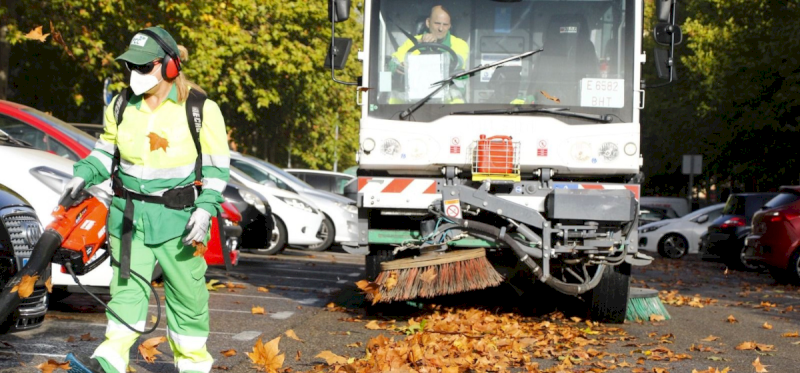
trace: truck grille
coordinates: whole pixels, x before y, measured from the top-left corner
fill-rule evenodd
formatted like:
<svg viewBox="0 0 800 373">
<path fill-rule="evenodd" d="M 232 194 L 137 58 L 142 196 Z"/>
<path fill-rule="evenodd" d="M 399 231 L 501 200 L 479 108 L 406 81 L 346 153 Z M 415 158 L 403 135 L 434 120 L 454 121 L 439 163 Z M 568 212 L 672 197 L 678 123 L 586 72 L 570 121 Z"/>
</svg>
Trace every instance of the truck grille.
<svg viewBox="0 0 800 373">
<path fill-rule="evenodd" d="M 36 216 L 33 212 L 20 212 L 19 211 L 2 216 L 3 222 L 8 232 L 14 251 L 15 257 L 20 258 L 29 258 L 35 244 L 41 236 L 43 229 Z"/>
</svg>

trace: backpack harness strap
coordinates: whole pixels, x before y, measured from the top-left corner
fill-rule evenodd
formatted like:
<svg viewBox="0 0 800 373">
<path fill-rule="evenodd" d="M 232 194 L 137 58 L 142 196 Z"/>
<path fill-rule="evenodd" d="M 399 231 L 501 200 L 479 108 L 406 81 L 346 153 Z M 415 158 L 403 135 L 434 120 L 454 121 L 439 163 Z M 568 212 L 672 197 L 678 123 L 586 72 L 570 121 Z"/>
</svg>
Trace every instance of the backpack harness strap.
<svg viewBox="0 0 800 373">
<path fill-rule="evenodd" d="M 193 184 L 168 190 L 161 196 L 144 195 L 125 189 L 118 174 L 121 156 L 118 146 L 112 159 L 111 172 L 111 184 L 114 195 L 125 200 L 125 207 L 123 211 L 123 218 L 121 240 L 121 248 L 119 264 L 120 268 L 120 277 L 124 279 L 130 278 L 130 263 L 133 228 L 134 205 L 131 201 L 135 200 L 164 205 L 166 208 L 181 210 L 194 206 L 194 201 L 201 192 L 202 182 L 202 156 L 199 135 L 202 124 L 202 110 L 206 97 L 200 93 L 191 90 L 186 103 L 187 119 L 197 152 L 197 157 L 195 163 L 195 180 Z M 114 114 L 118 129 L 122 122 L 125 109 L 132 94 L 131 88 L 126 88 L 118 96 L 114 103 Z M 222 227 L 220 226 L 220 241 L 227 270 L 231 270 L 229 251 L 226 245 Z M 219 213 L 217 215 L 218 222 L 223 222 Z"/>
</svg>

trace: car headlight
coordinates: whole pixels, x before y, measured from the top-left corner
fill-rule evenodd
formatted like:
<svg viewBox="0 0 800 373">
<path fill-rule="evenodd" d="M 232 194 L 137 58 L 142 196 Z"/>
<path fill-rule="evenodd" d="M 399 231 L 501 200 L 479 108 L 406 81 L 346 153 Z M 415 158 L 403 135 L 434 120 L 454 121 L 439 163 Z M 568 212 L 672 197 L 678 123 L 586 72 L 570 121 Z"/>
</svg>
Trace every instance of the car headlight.
<svg viewBox="0 0 800 373">
<path fill-rule="evenodd" d="M 666 225 L 667 224 L 658 224 L 660 225 L 656 225 L 639 228 L 639 232 L 642 233 L 647 233 L 655 231 Z"/>
<path fill-rule="evenodd" d="M 282 201 L 288 205 L 292 207 L 297 208 L 310 213 L 314 213 L 315 211 L 311 206 L 304 202 L 300 200 L 295 198 L 281 197 L 276 197 L 278 198 Z"/>
<path fill-rule="evenodd" d="M 248 191 L 239 189 L 239 193 L 243 200 L 247 203 L 254 206 L 261 214 L 266 214 L 266 207 L 263 202 L 263 200 L 256 195 Z"/>
<path fill-rule="evenodd" d="M 344 203 L 336 202 L 336 206 L 352 214 L 356 214 L 358 213 L 358 209 L 356 205 L 351 203 Z"/>
</svg>

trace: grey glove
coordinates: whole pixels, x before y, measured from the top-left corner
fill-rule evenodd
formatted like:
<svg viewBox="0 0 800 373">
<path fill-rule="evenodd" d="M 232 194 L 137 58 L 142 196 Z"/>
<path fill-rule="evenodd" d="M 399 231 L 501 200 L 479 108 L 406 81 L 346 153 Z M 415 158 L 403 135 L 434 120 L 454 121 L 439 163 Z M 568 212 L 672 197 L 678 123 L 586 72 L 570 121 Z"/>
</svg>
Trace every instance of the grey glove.
<svg viewBox="0 0 800 373">
<path fill-rule="evenodd" d="M 75 176 L 66 185 L 60 196 L 59 200 L 63 199 L 63 198 L 69 194 L 73 199 L 76 198 L 85 185 L 85 181 L 83 178 Z"/>
<path fill-rule="evenodd" d="M 190 232 L 183 238 L 183 243 L 186 245 L 190 245 L 194 242 L 203 242 L 209 230 L 210 224 L 211 214 L 205 210 L 198 207 L 192 214 L 185 228 Z"/>
</svg>

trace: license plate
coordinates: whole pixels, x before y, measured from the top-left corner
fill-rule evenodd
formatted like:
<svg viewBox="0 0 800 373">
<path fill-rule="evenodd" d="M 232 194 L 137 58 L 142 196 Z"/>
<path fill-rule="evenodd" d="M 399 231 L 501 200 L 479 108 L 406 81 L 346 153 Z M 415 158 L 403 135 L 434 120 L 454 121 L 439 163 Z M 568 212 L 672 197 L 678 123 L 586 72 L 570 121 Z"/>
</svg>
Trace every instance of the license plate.
<svg viewBox="0 0 800 373">
<path fill-rule="evenodd" d="M 581 81 L 581 107 L 601 107 L 620 108 L 624 107 L 624 79 L 611 79 L 583 78 Z"/>
</svg>

